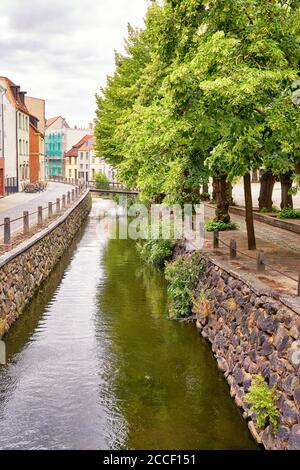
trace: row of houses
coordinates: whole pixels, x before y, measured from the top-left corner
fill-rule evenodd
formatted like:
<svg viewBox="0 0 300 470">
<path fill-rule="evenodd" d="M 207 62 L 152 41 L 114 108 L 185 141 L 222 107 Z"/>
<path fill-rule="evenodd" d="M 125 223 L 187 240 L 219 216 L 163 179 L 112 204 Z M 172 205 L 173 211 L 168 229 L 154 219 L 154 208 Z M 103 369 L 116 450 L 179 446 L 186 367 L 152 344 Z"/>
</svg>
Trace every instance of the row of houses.
<svg viewBox="0 0 300 470">
<path fill-rule="evenodd" d="M 41 99 L 26 96 L 26 92 L 21 90 L 21 88 L 6 77 L 0 76 L 0 196 L 13 192 L 21 191 L 27 183 L 45 179 L 44 143 L 45 123 L 45 101 Z"/>
<path fill-rule="evenodd" d="M 27 96 L 26 92 L 8 78 L 0 76 L 0 197 L 14 192 L 23 191 L 27 184 L 42 181 L 50 177 L 63 177 L 87 180 L 94 180 L 97 172 L 101 171 L 112 181 L 115 176 L 115 171 L 106 162 L 95 155 L 95 140 L 93 134 L 93 123 L 87 128 L 70 127 L 64 117 L 58 116 L 45 120 L 45 100 Z"/>
<path fill-rule="evenodd" d="M 77 179 L 87 181 L 94 181 L 97 173 L 102 172 L 112 181 L 114 180 L 116 171 L 103 159 L 96 157 L 95 146 L 95 138 L 93 134 L 93 124 L 89 123 L 89 128 L 70 128 L 65 118 L 58 116 L 47 120 L 45 140 L 46 144 L 47 176 L 52 177 L 56 177 L 60 176 L 73 179 Z"/>
</svg>

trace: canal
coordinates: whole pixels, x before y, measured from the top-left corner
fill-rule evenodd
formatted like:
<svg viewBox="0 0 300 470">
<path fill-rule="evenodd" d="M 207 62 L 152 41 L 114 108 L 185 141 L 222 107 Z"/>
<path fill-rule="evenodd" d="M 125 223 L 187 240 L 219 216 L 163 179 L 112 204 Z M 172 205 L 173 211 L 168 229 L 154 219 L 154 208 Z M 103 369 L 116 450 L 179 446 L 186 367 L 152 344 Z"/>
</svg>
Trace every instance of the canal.
<svg viewBox="0 0 300 470">
<path fill-rule="evenodd" d="M 107 239 L 99 229 L 98 210 L 108 206 L 110 201 L 94 200 L 92 212 L 87 223 L 58 266 L 22 316 L 6 336 L 7 364 L 0 367 L 0 449 L 7 449 L 256 449 L 245 422 L 230 396 L 226 381 L 218 370 L 209 345 L 202 339 L 193 325 L 171 321 L 167 318 L 166 285 L 162 274 L 141 263 L 132 241 Z"/>
</svg>

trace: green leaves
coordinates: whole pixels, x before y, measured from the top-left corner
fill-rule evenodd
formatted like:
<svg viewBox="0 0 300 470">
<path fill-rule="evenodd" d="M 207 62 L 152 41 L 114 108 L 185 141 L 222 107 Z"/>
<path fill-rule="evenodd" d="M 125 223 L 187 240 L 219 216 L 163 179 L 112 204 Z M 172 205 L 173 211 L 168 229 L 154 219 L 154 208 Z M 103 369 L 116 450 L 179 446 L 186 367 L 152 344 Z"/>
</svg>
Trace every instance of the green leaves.
<svg viewBox="0 0 300 470">
<path fill-rule="evenodd" d="M 142 199 L 184 203 L 199 200 L 199 184 L 210 176 L 227 175 L 230 180 L 243 175 L 252 168 L 267 167 L 278 175 L 293 171 L 299 159 L 300 132 L 300 99 L 298 69 L 300 58 L 300 19 L 299 2 L 290 2 L 246 0 L 212 0 L 208 2 L 195 0 L 166 0 L 162 3 L 152 1 L 142 30 L 129 29 L 125 55 L 116 54 L 116 72 L 108 81 L 107 86 L 97 98 L 97 119 L 96 132 L 98 156 L 103 156 L 119 170 L 118 177 L 129 187 L 140 187 Z"/>
<path fill-rule="evenodd" d="M 254 375 L 252 380 L 252 384 L 247 394 L 246 395 L 245 402 L 251 405 L 251 409 L 256 415 L 256 421 L 259 428 L 264 429 L 269 423 L 272 424 L 273 428 L 276 434 L 278 427 L 278 423 L 279 411 L 276 403 L 279 397 L 279 396 L 276 392 L 276 387 L 270 388 L 268 386 L 264 379 L 261 375 Z"/>
</svg>

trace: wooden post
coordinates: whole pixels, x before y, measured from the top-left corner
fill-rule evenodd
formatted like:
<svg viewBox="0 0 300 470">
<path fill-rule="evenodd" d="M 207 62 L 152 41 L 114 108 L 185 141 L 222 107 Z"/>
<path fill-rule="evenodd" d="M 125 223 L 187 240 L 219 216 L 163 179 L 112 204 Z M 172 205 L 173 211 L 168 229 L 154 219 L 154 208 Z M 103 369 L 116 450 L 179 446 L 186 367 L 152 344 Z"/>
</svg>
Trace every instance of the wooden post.
<svg viewBox="0 0 300 470">
<path fill-rule="evenodd" d="M 4 244 L 6 245 L 10 245 L 11 243 L 11 226 L 10 219 L 11 218 L 7 217 L 5 218 L 4 219 Z"/>
<path fill-rule="evenodd" d="M 214 249 L 218 249 L 219 247 L 219 231 L 217 230 L 216 229 L 213 233 L 213 247 Z"/>
<path fill-rule="evenodd" d="M 58 197 L 56 200 L 56 213 L 59 213 L 60 211 L 60 200 Z"/>
<path fill-rule="evenodd" d="M 29 213 L 28 211 L 24 211 L 23 214 L 23 234 L 26 235 L 29 233 Z"/>
<path fill-rule="evenodd" d="M 254 230 L 253 210 L 252 195 L 251 186 L 251 177 L 249 171 L 244 177 L 244 189 L 245 203 L 246 221 L 248 241 L 248 250 L 256 250 L 255 228 Z"/>
<path fill-rule="evenodd" d="M 258 273 L 262 273 L 265 272 L 266 267 L 265 262 L 265 256 L 264 252 L 260 250 L 257 254 L 257 271 Z"/>
<path fill-rule="evenodd" d="M 43 208 L 44 207 L 40 206 L 38 208 L 38 225 L 41 226 L 43 222 Z"/>
<path fill-rule="evenodd" d="M 230 241 L 230 259 L 236 259 L 237 257 L 237 244 L 236 240 L 232 239 Z"/>
<path fill-rule="evenodd" d="M 63 209 L 66 208 L 66 198 L 65 193 L 62 197 L 62 207 Z"/>
<path fill-rule="evenodd" d="M 53 206 L 52 202 L 48 202 L 48 218 L 51 218 L 53 214 Z"/>
</svg>

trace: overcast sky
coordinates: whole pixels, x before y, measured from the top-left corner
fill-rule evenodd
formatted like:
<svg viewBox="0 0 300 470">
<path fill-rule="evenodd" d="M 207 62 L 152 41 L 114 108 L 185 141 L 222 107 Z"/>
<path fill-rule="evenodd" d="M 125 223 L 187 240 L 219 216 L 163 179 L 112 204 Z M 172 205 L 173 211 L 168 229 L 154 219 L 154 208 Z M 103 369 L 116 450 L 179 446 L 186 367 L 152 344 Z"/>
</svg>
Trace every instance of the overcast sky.
<svg viewBox="0 0 300 470">
<path fill-rule="evenodd" d="M 0 0 L 0 75 L 7 76 L 32 96 L 46 99 L 46 116 L 63 115 L 71 125 L 86 126 L 94 118 L 95 102 L 94 95 L 106 81 L 106 76 L 112 74 L 114 67 L 114 50 L 122 50 L 128 22 L 137 27 L 142 26 L 148 3 L 148 0 L 31 0 L 27 2 L 23 0 Z"/>
</svg>

